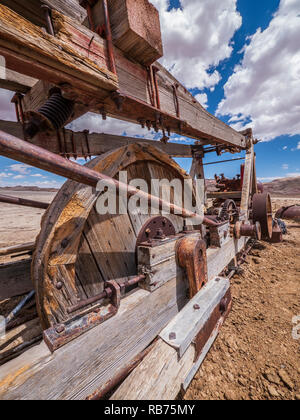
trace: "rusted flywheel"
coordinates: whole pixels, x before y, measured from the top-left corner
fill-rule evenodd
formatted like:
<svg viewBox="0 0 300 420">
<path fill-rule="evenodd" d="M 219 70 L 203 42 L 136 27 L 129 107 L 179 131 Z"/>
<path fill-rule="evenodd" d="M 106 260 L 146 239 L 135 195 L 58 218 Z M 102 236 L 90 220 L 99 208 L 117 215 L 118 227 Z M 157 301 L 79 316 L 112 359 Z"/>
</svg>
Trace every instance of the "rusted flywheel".
<svg viewBox="0 0 300 420">
<path fill-rule="evenodd" d="M 37 299 L 37 308 L 44 328 L 49 328 L 60 323 L 64 323 L 78 315 L 82 315 L 82 310 L 69 314 L 68 308 L 102 293 L 106 282 L 111 280 L 122 284 L 137 275 L 136 252 L 136 243 L 143 226 L 153 216 L 133 213 L 128 210 L 126 214 L 100 215 L 96 210 L 96 203 L 100 193 L 90 187 L 71 181 L 67 181 L 57 195 L 44 216 L 33 259 L 32 273 Z M 106 153 L 85 165 L 97 171 L 118 179 L 120 171 L 127 171 L 128 182 L 134 179 L 142 179 L 147 182 L 149 193 L 152 179 L 181 180 L 183 186 L 184 182 L 189 176 L 167 155 L 157 149 L 141 143 L 137 143 Z M 183 220 L 180 216 L 168 215 L 167 219 L 171 226 L 169 230 L 174 234 L 173 225 L 177 233 L 183 230 Z M 179 202 L 176 192 L 172 192 L 171 202 Z M 158 196 L 160 191 L 151 191 Z M 164 217 L 161 222 L 164 228 Z"/>
<path fill-rule="evenodd" d="M 262 193 L 258 194 L 254 194 L 252 204 L 252 214 L 254 223 L 259 222 L 261 226 L 262 238 L 265 239 L 271 239 L 272 235 L 273 223 L 273 219 L 272 206 L 271 197 L 269 193 Z"/>
</svg>

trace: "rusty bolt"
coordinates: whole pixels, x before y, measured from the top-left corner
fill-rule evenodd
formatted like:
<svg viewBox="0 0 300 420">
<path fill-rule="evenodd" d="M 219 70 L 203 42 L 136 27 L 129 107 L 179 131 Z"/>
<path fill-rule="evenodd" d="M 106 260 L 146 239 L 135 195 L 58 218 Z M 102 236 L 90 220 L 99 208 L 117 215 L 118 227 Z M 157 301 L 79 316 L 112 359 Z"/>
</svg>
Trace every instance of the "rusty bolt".
<svg viewBox="0 0 300 420">
<path fill-rule="evenodd" d="M 218 276 L 218 278 L 216 278 L 216 282 L 219 282 L 221 280 Z"/>
<path fill-rule="evenodd" d="M 200 306 L 197 304 L 196 304 L 192 307 L 196 310 L 200 310 Z"/>
<path fill-rule="evenodd" d="M 56 288 L 57 290 L 61 290 L 63 287 L 63 283 L 60 281 L 59 280 L 56 284 Z"/>
<path fill-rule="evenodd" d="M 58 333 L 56 334 L 60 334 L 64 332 L 65 330 L 65 326 L 62 324 L 58 325 L 55 329 L 55 331 Z"/>
<path fill-rule="evenodd" d="M 171 340 L 175 340 L 176 338 L 176 333 L 175 332 L 171 332 L 169 335 L 169 339 Z"/>
</svg>

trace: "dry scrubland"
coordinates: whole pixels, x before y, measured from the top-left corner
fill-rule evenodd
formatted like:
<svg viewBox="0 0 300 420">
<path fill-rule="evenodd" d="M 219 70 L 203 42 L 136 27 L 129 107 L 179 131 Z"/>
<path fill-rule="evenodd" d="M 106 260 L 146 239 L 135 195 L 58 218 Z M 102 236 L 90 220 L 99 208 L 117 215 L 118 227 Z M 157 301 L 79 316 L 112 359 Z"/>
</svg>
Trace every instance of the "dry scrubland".
<svg viewBox="0 0 300 420">
<path fill-rule="evenodd" d="M 300 284 L 300 224 L 288 223 L 288 232 L 283 243 L 274 245 L 263 243 L 257 245 L 252 251 L 243 267 L 244 273 L 232 279 L 233 309 L 222 331 L 184 398 L 193 399 L 300 399 L 300 353 L 300 342 L 292 339 L 292 318 L 300 313 L 299 290 Z M 0 247 L 33 241 L 38 233 L 43 210 L 24 208 L 0 203 Z M 54 196 L 54 192 L 2 191 L 5 193 L 42 201 L 50 202 Z M 274 210 L 284 205 L 300 203 L 300 199 L 292 198 L 273 198 Z M 12 303 L 5 302 L 2 307 L 9 311 Z"/>
</svg>

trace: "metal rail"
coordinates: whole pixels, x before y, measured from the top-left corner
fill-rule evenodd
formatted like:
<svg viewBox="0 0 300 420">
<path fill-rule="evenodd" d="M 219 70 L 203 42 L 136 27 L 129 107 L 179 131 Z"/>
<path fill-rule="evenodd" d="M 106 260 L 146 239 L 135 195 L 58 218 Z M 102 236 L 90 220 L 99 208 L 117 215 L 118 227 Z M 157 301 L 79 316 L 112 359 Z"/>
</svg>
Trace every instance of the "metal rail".
<svg viewBox="0 0 300 420">
<path fill-rule="evenodd" d="M 28 207 L 43 209 L 47 209 L 50 205 L 48 203 L 40 202 L 17 197 L 0 194 L 0 202 L 5 203 L 23 206 Z"/>
</svg>

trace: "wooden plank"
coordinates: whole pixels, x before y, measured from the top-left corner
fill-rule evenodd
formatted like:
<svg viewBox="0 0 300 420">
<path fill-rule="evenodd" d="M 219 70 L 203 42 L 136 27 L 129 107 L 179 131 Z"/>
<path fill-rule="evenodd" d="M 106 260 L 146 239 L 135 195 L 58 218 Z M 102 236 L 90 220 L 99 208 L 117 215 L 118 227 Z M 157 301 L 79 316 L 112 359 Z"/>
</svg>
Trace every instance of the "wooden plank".
<svg viewBox="0 0 300 420">
<path fill-rule="evenodd" d="M 137 367 L 110 398 L 112 400 L 174 400 L 180 392 L 182 383 L 192 368 L 194 363 L 195 351 L 193 346 L 190 347 L 182 358 L 178 360 L 178 354 L 176 350 L 164 342 L 163 340 L 159 339 L 154 348 L 145 358 L 141 364 Z"/>
<path fill-rule="evenodd" d="M 93 156 L 97 156 L 118 148 L 135 143 L 144 143 L 155 147 L 173 157 L 191 158 L 192 154 L 192 150 L 190 145 L 180 144 L 170 142 L 166 144 L 159 141 L 130 137 L 99 133 L 91 133 L 87 136 L 90 149 L 90 154 Z M 65 149 L 61 150 L 59 146 L 59 142 L 56 134 L 39 134 L 33 139 L 26 139 L 31 143 L 58 154 L 65 154 L 71 157 L 84 157 L 89 155 L 87 150 L 85 132 L 74 132 L 70 130 L 60 131 L 61 138 L 65 138 Z M 4 121 L 0 120 L 0 130 L 1 130 L 19 138 L 24 139 L 22 124 L 15 122 Z"/>
<path fill-rule="evenodd" d="M 19 245 L 2 248 L 0 248 L 0 256 L 4 256 L 14 254 L 19 253 L 23 251 L 33 251 L 35 247 L 35 242 L 29 242 L 31 243 L 27 243 Z"/>
<path fill-rule="evenodd" d="M 136 292 L 122 301 L 121 308 L 117 315 L 68 344 L 51 355 L 47 350 L 44 343 L 33 348 L 16 359 L 8 363 L 0 368 L 0 399 L 10 400 L 69 399 L 85 399 L 97 389 L 104 385 L 135 357 L 146 348 L 173 316 L 182 308 L 186 301 L 186 293 L 185 286 L 181 283 L 176 285 L 176 278 L 152 294 L 142 290 Z"/>
<path fill-rule="evenodd" d="M 112 396 L 110 400 L 175 400 L 182 388 L 186 391 L 186 387 L 195 375 L 216 338 L 227 315 L 222 316 L 207 341 L 200 355 L 199 359 L 195 362 L 195 348 L 192 342 L 200 331 L 205 331 L 205 327 L 212 314 L 229 287 L 229 279 L 222 279 L 223 284 L 207 297 L 203 289 L 176 315 L 162 332 L 158 341 L 150 352 L 140 364 L 125 380 Z M 177 337 L 173 340 L 169 339 L 171 332 Z M 196 303 L 201 309 L 197 311 L 193 308 Z M 209 288 L 215 282 L 211 282 L 205 287 Z M 214 290 L 214 284 L 210 291 Z"/>
<path fill-rule="evenodd" d="M 4 264 L 0 264 L 0 301 L 24 294 L 29 292 L 33 289 L 33 285 L 31 279 L 31 259 L 28 259 Z"/>
<path fill-rule="evenodd" d="M 29 321 L 24 324 L 18 326 L 10 331 L 6 332 L 4 339 L 0 339 L 0 365 L 2 365 L 13 358 L 17 356 L 26 350 L 26 347 L 28 347 L 42 339 L 42 329 L 40 324 L 39 317 Z"/>
<path fill-rule="evenodd" d="M 250 195 L 252 192 L 252 180 L 254 175 L 253 171 L 254 167 L 254 149 L 253 144 L 252 144 L 250 149 L 247 151 L 245 163 L 244 178 L 242 191 L 241 206 L 240 208 L 242 213 L 243 213 L 248 216 L 249 213 Z"/>
<path fill-rule="evenodd" d="M 102 56 L 98 54 L 97 64 L 90 59 L 85 58 L 79 50 L 46 33 L 40 28 L 24 19 L 7 7 L 0 5 L 0 27 L 1 45 L 0 52 L 6 59 L 6 64 L 8 68 L 18 72 L 21 67 L 23 73 L 32 77 L 39 78 L 40 74 L 47 75 L 46 80 L 52 83 L 58 84 L 64 81 L 70 83 L 83 90 L 85 86 L 90 94 L 93 91 L 103 98 L 103 89 L 111 91 L 118 89 L 117 77 L 109 71 L 105 63 L 104 52 L 102 48 Z M 58 19 L 63 15 L 58 14 Z M 80 26 L 81 27 L 83 32 L 85 28 Z M 70 18 L 69 22 L 74 22 Z"/>
<path fill-rule="evenodd" d="M 65 1 L 57 0 L 1 0 L 2 4 L 8 7 L 16 12 L 33 23 L 40 26 L 45 26 L 45 21 L 42 13 L 40 8 L 43 3 L 49 5 L 49 7 L 55 9 L 60 12 L 70 17 L 82 22 L 86 19 L 87 13 L 85 9 L 80 6 L 78 0 L 63 0 Z"/>
<path fill-rule="evenodd" d="M 53 12 L 53 20 L 56 32 L 56 37 L 48 36 L 37 27 L 0 5 L 0 54 L 6 57 L 7 66 L 16 72 L 21 68 L 25 74 L 56 84 L 69 83 L 72 87 L 64 85 L 64 90 L 74 98 L 78 97 L 83 105 L 87 105 L 86 111 L 105 112 L 109 115 L 118 118 L 131 121 L 136 123 L 141 120 L 154 122 L 159 120 L 158 128 L 164 127 L 172 132 L 210 142 L 224 143 L 242 148 L 246 148 L 246 138 L 206 111 L 184 87 L 165 69 L 159 63 L 155 64 L 158 69 L 157 81 L 161 105 L 160 110 L 152 106 L 148 90 L 149 79 L 147 69 L 143 66 L 127 58 L 118 48 L 114 48 L 118 79 L 118 85 L 114 75 L 110 72 L 105 41 L 96 34 L 73 20 L 64 16 L 57 12 Z M 118 90 L 125 100 L 122 107 L 117 106 L 113 99 L 108 95 L 108 91 Z M 176 84 L 180 85 L 177 90 L 181 118 L 177 118 L 177 109 L 174 103 L 174 92 L 172 87 Z"/>
<path fill-rule="evenodd" d="M 240 240 L 236 240 L 232 238 L 225 243 L 221 248 L 214 249 L 210 247 L 207 251 L 208 271 L 208 281 L 212 280 L 216 277 L 228 266 L 231 261 L 245 246 L 249 238 L 241 238 Z"/>
<path fill-rule="evenodd" d="M 13 71 L 9 69 L 5 69 L 5 77 L 2 78 L 1 75 L 3 75 L 3 67 L 0 66 L 0 89 L 4 89 L 9 90 L 15 92 L 25 93 L 29 91 L 37 82 L 37 79 L 23 75 L 17 72 Z"/>
<path fill-rule="evenodd" d="M 208 199 L 235 199 L 240 200 L 241 198 L 242 192 L 240 191 L 235 191 L 233 192 L 208 192 L 207 195 Z"/>
</svg>

